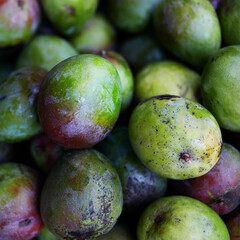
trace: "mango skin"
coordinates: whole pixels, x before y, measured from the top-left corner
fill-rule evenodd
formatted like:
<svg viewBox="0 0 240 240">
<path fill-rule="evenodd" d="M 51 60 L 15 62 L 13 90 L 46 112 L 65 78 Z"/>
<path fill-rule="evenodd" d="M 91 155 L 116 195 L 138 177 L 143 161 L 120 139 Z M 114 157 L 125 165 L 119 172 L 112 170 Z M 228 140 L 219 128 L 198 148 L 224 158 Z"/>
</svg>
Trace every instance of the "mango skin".
<svg viewBox="0 0 240 240">
<path fill-rule="evenodd" d="M 0 202 L 0 239 L 5 240 L 28 240 L 32 239 L 40 232 L 43 225 L 40 215 L 39 208 L 39 199 L 41 182 L 40 175 L 33 169 L 29 167 L 22 164 L 12 163 L 4 163 L 0 165 L 0 196 L 1 194 Z"/>
<path fill-rule="evenodd" d="M 40 8 L 37 0 L 26 0 L 22 1 L 18 0 L 19 1 L 13 0 L 2 0 L 0 3 L 0 47 L 7 47 L 14 46 L 18 44 L 22 43 L 30 39 L 36 31 L 38 26 L 40 22 Z"/>
<path fill-rule="evenodd" d="M 239 207 L 233 211 L 224 218 L 224 220 L 228 229 L 230 235 L 230 239 L 233 240 L 239 240 L 240 232 L 240 207 Z"/>
<path fill-rule="evenodd" d="M 87 54 L 69 58 L 63 61 L 54 67 L 45 77 L 40 90 L 38 102 L 38 111 L 40 120 L 44 130 L 50 139 L 57 144 L 69 148 L 86 148 L 94 145 L 106 137 L 113 127 L 119 115 L 121 106 L 121 82 L 116 68 L 107 60 L 101 57 L 94 55 Z"/>
<path fill-rule="evenodd" d="M 167 54 L 159 47 L 157 42 L 153 36 L 148 34 L 142 34 L 128 39 L 123 42 L 120 49 L 121 54 L 123 55 L 129 64 L 132 70 L 136 72 L 140 70 L 146 65 L 150 63 L 159 61 L 167 59 Z"/>
<path fill-rule="evenodd" d="M 42 81 L 46 74 L 46 71 L 42 69 L 33 67 L 26 67 L 15 71 L 10 74 L 7 80 L 0 85 L 0 142 L 17 142 L 25 140 L 30 138 L 35 135 L 39 134 L 42 130 L 38 117 L 37 112 L 36 106 L 37 102 L 37 97 L 40 87 Z"/>
<path fill-rule="evenodd" d="M 211 208 L 199 201 L 185 196 L 170 196 L 158 200 L 147 207 L 140 218 L 137 229 L 137 234 L 138 240 L 159 240 L 157 239 L 166 240 L 194 240 L 198 239 L 207 240 L 230 240 L 229 234 L 226 226 L 222 220 Z"/>
<path fill-rule="evenodd" d="M 143 0 L 108 0 L 108 12 L 110 17 L 113 22 L 119 29 L 132 33 L 136 33 L 140 32 L 145 29 L 148 25 L 150 21 L 152 11 L 157 2 L 160 2 L 160 0 L 156 0 L 152 1 L 152 0 L 147 1 Z"/>
<path fill-rule="evenodd" d="M 120 77 L 121 84 L 122 88 L 122 93 L 121 112 L 122 112 L 126 111 L 130 104 L 133 97 L 134 85 L 134 81 L 132 72 L 127 62 L 119 53 L 112 51 L 101 51 L 100 56 L 108 60 L 114 65 L 117 70 Z"/>
<path fill-rule="evenodd" d="M 181 64 L 176 62 L 168 61 L 163 61 L 161 62 L 156 62 L 145 66 L 137 75 L 135 79 L 135 98 L 137 102 L 139 102 L 154 96 L 161 95 L 175 95 L 191 99 L 197 101 L 200 90 L 200 75 L 196 72 Z"/>
<path fill-rule="evenodd" d="M 95 239 L 111 230 L 121 213 L 123 201 L 121 183 L 118 174 L 107 158 L 102 154 L 94 150 L 84 150 L 71 152 L 65 155 L 54 167 L 48 176 L 42 191 L 40 205 L 42 219 L 46 227 L 53 233 L 60 238 L 69 239 Z"/>
<path fill-rule="evenodd" d="M 218 122 L 221 127 L 231 131 L 240 132 L 240 107 L 239 103 L 240 99 L 239 93 L 240 89 L 240 46 L 229 46 L 221 49 L 218 53 L 214 55 L 211 59 L 206 65 L 203 71 L 201 79 L 202 84 L 201 89 L 202 96 L 203 102 L 207 109 L 214 115 Z"/>
<path fill-rule="evenodd" d="M 129 122 L 129 138 L 134 151 L 145 166 L 161 176 L 173 179 L 187 179 L 201 176 L 207 173 L 218 162 L 222 141 L 221 132 L 217 122 L 211 113 L 201 105 L 194 101 L 175 96 L 166 95 L 153 97 L 141 103 L 136 107 L 131 116 Z"/>
<path fill-rule="evenodd" d="M 116 33 L 114 28 L 113 27 L 104 16 L 100 15 L 95 16 L 89 20 L 87 22 L 84 26 L 84 28 L 80 33 L 69 40 L 72 45 L 76 48 L 79 53 L 95 53 L 101 50 L 107 50 L 112 48 L 115 42 Z"/>
<path fill-rule="evenodd" d="M 111 162 L 116 169 L 119 175 L 122 185 L 123 190 L 124 208 L 126 214 L 134 213 L 140 211 L 146 207 L 150 203 L 159 198 L 164 196 L 167 186 L 167 179 L 161 177 L 151 171 L 144 166 L 137 157 L 134 153 L 130 144 L 128 136 L 128 129 L 125 127 L 120 127 L 114 129 L 106 139 L 105 139 L 96 146 L 97 149 L 108 157 Z"/>
<path fill-rule="evenodd" d="M 202 69 L 204 65 L 219 49 L 221 42 L 221 31 L 219 22 L 214 9 L 209 0 L 163 0 L 157 7 L 154 16 L 154 23 L 155 31 L 161 44 L 181 60 L 198 69 Z"/>
<path fill-rule="evenodd" d="M 45 36 L 41 35 L 34 38 L 25 48 L 20 54 L 17 61 L 17 67 L 19 68 L 23 67 L 32 66 L 39 67 L 49 71 L 56 65 L 62 61 L 68 58 L 79 54 L 65 39 L 55 36 L 47 35 Z"/>
<path fill-rule="evenodd" d="M 38 235 L 34 240 L 61 240 L 57 237 L 52 233 L 45 227 L 43 227 L 41 231 Z"/>
<path fill-rule="evenodd" d="M 174 181 L 174 194 L 181 195 L 185 195 L 196 199 L 201 201 L 206 204 L 210 207 L 216 212 L 220 215 L 224 215 L 229 213 L 235 209 L 239 205 L 240 201 L 240 154 L 238 150 L 231 145 L 223 143 L 221 152 L 219 160 L 215 166 L 206 174 L 200 177 L 181 181 Z"/>
<path fill-rule="evenodd" d="M 46 0 L 40 0 L 41 4 L 45 13 L 48 18 L 52 23 L 57 30 L 62 34 L 66 36 L 70 36 L 75 35 L 81 32 L 83 28 L 85 23 L 94 15 L 98 5 L 99 0 L 50 0 L 52 1 Z"/>
<path fill-rule="evenodd" d="M 219 18 L 221 25 L 223 41 L 225 45 L 239 45 L 240 43 L 240 31 L 238 27 L 237 27 L 240 23 L 240 16 L 239 18 L 240 10 L 240 2 L 236 0 L 225 0 L 219 12 Z"/>
</svg>

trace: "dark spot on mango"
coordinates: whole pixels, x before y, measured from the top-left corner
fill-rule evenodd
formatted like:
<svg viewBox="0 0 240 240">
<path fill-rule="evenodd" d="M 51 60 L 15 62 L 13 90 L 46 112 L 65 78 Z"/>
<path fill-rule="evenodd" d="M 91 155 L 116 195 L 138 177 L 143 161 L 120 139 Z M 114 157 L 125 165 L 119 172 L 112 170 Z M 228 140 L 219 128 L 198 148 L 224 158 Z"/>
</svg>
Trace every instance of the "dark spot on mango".
<svg viewBox="0 0 240 240">
<path fill-rule="evenodd" d="M 18 0 L 17 3 L 18 7 L 19 7 L 23 10 L 25 2 L 23 1 L 25 0 Z"/>
<path fill-rule="evenodd" d="M 163 216 L 162 215 L 158 215 L 154 220 L 155 224 L 159 224 L 160 223 L 163 221 Z"/>
<path fill-rule="evenodd" d="M 69 13 L 74 16 L 75 16 L 76 12 L 75 8 L 67 6 L 65 7 L 68 12 Z"/>
<path fill-rule="evenodd" d="M 2 96 L 4 97 L 0 97 L 0 101 L 4 100 L 5 98 L 6 100 L 6 96 Z"/>
<path fill-rule="evenodd" d="M 180 153 L 180 159 L 184 160 L 186 162 L 191 162 L 191 155 L 187 152 L 184 152 Z"/>
<path fill-rule="evenodd" d="M 30 225 L 32 221 L 30 221 L 32 220 L 27 218 L 19 222 L 19 227 L 24 227 L 29 225 L 29 223 Z"/>
</svg>

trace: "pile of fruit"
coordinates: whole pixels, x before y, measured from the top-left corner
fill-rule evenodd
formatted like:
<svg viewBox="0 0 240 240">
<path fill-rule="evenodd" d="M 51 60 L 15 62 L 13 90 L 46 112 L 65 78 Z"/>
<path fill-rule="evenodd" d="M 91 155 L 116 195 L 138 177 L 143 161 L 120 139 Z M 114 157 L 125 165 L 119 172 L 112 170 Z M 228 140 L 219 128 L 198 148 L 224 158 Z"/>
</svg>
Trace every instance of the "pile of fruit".
<svg viewBox="0 0 240 240">
<path fill-rule="evenodd" d="M 27 0 L 0 0 L 0 240 L 58 240 L 62 239 L 141 240 L 240 240 L 240 43 L 240 0 Z"/>
</svg>

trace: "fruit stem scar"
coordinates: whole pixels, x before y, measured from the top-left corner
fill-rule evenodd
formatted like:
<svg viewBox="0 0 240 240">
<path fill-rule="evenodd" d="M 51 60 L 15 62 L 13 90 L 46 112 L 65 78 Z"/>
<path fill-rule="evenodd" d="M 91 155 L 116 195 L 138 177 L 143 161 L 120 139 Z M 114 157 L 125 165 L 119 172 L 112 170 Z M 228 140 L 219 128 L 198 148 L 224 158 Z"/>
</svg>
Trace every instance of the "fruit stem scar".
<svg viewBox="0 0 240 240">
<path fill-rule="evenodd" d="M 185 152 L 184 152 L 180 154 L 180 159 L 182 159 L 186 162 L 192 163 L 191 162 L 191 155 L 189 153 Z"/>
</svg>

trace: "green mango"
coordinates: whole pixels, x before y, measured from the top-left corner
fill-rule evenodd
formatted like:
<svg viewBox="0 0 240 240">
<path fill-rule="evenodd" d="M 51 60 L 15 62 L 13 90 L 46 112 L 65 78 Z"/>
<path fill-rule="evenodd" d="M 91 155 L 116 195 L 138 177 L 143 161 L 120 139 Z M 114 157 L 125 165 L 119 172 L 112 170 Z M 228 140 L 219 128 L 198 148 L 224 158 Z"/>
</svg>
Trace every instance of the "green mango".
<svg viewBox="0 0 240 240">
<path fill-rule="evenodd" d="M 240 43 L 240 31 L 238 27 L 240 23 L 240 2 L 237 0 L 225 0 L 219 12 L 219 18 L 221 25 L 222 35 L 224 44 L 227 45 L 239 45 Z"/>
<path fill-rule="evenodd" d="M 138 240 L 183 240 L 230 240 L 229 234 L 226 226 L 221 218 L 210 207 L 195 199 L 183 196 L 169 196 L 156 201 L 147 207 L 147 208 L 143 213 L 138 223 L 137 232 Z"/>
<path fill-rule="evenodd" d="M 201 176 L 210 171 L 219 159 L 222 141 L 221 132 L 218 123 L 211 113 L 201 105 L 194 101 L 176 96 L 167 95 L 164 95 L 151 98 L 142 102 L 136 107 L 131 116 L 129 122 L 129 138 L 134 151 L 145 166 L 161 176 L 173 179 L 187 179 Z"/>
<path fill-rule="evenodd" d="M 49 0 L 41 0 L 42 7 L 45 13 L 48 18 L 52 23 L 57 30 L 64 35 L 69 36 L 75 35 L 81 32 L 85 24 L 94 14 L 97 8 L 99 0 Z"/>
<path fill-rule="evenodd" d="M 50 139 L 57 144 L 69 148 L 87 148 L 94 145 L 106 137 L 113 127 L 116 122 L 120 112 L 122 95 L 121 90 L 121 84 L 119 75 L 113 64 L 109 61 L 97 55 L 85 54 L 69 58 L 56 65 L 47 75 L 42 83 L 38 100 L 38 110 L 40 121 L 44 130 Z"/>
<path fill-rule="evenodd" d="M 1 0 L 0 3 L 0 47 L 7 47 L 14 46 L 21 43 L 28 41 L 35 33 L 40 22 L 40 8 L 37 0 L 26 0 L 22 1 L 18 0 L 19 1 L 13 0 Z"/>
<path fill-rule="evenodd" d="M 36 104 L 37 104 L 37 98 L 40 86 L 41 83 L 47 72 L 43 69 L 32 67 L 26 67 L 15 71 L 9 75 L 8 79 L 0 85 L 0 142 L 17 142 L 25 140 L 30 138 L 37 134 L 39 134 L 42 130 L 41 126 L 38 119 Z"/>
<path fill-rule="evenodd" d="M 179 63 L 175 62 L 167 61 L 158 62 L 152 63 L 144 67 L 137 75 L 135 79 L 135 97 L 138 102 L 142 101 L 148 98 L 159 95 L 175 95 L 183 97 L 192 99 L 197 101 L 200 90 L 200 75 L 196 72 Z"/>
<path fill-rule="evenodd" d="M 125 126 L 120 128 L 115 128 L 106 139 L 105 139 L 96 146 L 97 149 L 108 157 L 111 161 L 116 169 L 119 175 L 122 184 L 123 192 L 124 206 L 126 213 L 135 212 L 140 210 L 146 206 L 153 201 L 161 197 L 165 194 L 167 186 L 167 179 L 161 177 L 151 171 L 144 166 L 137 157 L 134 153 L 130 144 L 128 136 L 128 130 Z"/>
<path fill-rule="evenodd" d="M 148 25 L 150 21 L 151 15 L 152 12 L 157 3 L 161 1 L 162 0 L 113 0 L 108 0 L 108 12 L 110 17 L 113 22 L 119 29 L 132 33 L 136 33 L 140 32 L 145 29 Z"/>
<path fill-rule="evenodd" d="M 212 58 L 206 65 L 202 74 L 202 84 L 201 89 L 203 102 L 209 111 L 214 115 L 221 127 L 231 131 L 240 132 L 240 107 L 239 103 L 240 99 L 239 93 L 240 89 L 240 46 L 229 46 L 224 48 L 223 48 L 215 55 Z"/>
<path fill-rule="evenodd" d="M 105 17 L 100 15 L 97 15 L 92 18 L 88 20 L 83 29 L 80 33 L 69 40 L 74 47 L 76 48 L 79 53 L 94 53 L 103 50 L 111 49 L 114 46 L 116 34 L 114 29 Z"/>
<path fill-rule="evenodd" d="M 214 9 L 209 0 L 163 0 L 157 7 L 154 16 L 154 23 L 155 31 L 159 39 L 160 43 L 181 60 L 198 69 L 202 69 L 207 60 L 215 54 L 219 48 L 221 43 L 221 31 L 219 22 Z"/>
<path fill-rule="evenodd" d="M 110 231 L 115 224 L 122 211 L 123 200 L 121 183 L 118 175 L 115 169 L 104 155 L 94 150 L 84 150 L 71 152 L 65 155 L 53 168 L 47 178 L 42 191 L 40 203 L 41 215 L 44 223 L 47 228 L 59 238 L 70 239 L 94 239 Z"/>
<path fill-rule="evenodd" d="M 30 66 L 40 67 L 49 71 L 56 65 L 60 62 L 68 58 L 79 54 L 65 39 L 56 36 L 50 35 L 41 35 L 43 36 L 38 36 L 33 39 L 25 48 L 20 54 L 18 58 L 17 65 L 18 68 Z"/>
<path fill-rule="evenodd" d="M 43 227 L 43 228 L 36 238 L 34 239 L 37 240 L 60 240 L 59 238 L 52 233 L 45 227 Z"/>
<path fill-rule="evenodd" d="M 143 35 L 139 35 L 129 38 L 122 43 L 120 49 L 121 54 L 125 57 L 130 66 L 134 71 L 138 71 L 140 70 L 146 65 L 150 63 L 159 61 L 164 60 L 168 57 L 167 56 L 165 52 L 159 47 L 157 42 L 153 36 L 148 34 L 141 34 Z"/>
</svg>

